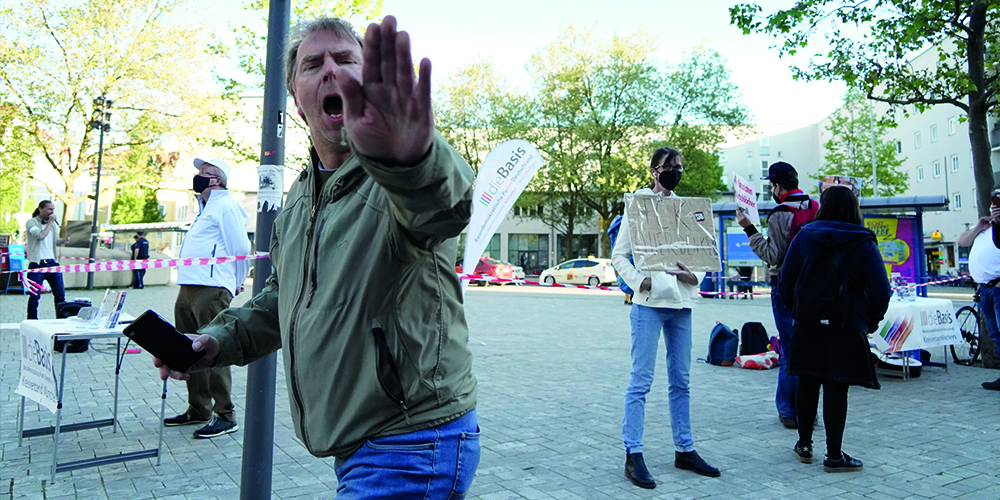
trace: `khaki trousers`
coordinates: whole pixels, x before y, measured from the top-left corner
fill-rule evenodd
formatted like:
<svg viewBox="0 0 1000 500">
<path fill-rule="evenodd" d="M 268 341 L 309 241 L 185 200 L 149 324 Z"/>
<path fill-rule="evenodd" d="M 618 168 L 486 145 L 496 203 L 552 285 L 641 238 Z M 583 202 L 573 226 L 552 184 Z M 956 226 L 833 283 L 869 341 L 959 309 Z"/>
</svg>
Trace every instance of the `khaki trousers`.
<svg viewBox="0 0 1000 500">
<path fill-rule="evenodd" d="M 224 419 L 231 422 L 235 421 L 234 405 L 231 400 L 232 377 L 229 366 L 200 371 L 192 374 L 187 384 L 189 406 L 186 412 L 193 418 L 201 420 L 208 420 L 214 412 Z M 182 333 L 196 333 L 199 328 L 207 324 L 230 305 L 233 297 L 226 288 L 189 285 L 181 285 L 175 305 L 174 317 L 177 329 Z"/>
</svg>

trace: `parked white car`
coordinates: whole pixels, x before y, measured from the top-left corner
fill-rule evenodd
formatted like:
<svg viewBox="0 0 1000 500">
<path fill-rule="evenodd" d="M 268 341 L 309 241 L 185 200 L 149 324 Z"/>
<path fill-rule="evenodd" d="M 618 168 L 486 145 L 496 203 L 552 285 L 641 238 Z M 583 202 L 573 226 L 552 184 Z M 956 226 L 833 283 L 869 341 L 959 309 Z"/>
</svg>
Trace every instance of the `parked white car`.
<svg viewBox="0 0 1000 500">
<path fill-rule="evenodd" d="M 573 284 L 586 284 L 592 286 L 615 283 L 618 281 L 610 259 L 588 258 L 581 258 L 566 261 L 543 271 L 540 275 L 541 281 L 548 283 Z"/>
</svg>

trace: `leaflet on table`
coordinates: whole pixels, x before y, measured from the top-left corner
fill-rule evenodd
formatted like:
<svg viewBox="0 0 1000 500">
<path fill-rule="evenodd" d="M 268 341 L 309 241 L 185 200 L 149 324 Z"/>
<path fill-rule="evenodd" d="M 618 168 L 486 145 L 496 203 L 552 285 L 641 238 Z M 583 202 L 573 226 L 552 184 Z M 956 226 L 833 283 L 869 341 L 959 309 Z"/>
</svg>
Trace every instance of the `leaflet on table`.
<svg viewBox="0 0 1000 500">
<path fill-rule="evenodd" d="M 112 311 L 109 316 L 109 319 L 106 325 L 106 329 L 114 329 L 116 326 L 122 310 L 127 293 L 126 291 L 122 291 L 117 294 Z"/>
</svg>

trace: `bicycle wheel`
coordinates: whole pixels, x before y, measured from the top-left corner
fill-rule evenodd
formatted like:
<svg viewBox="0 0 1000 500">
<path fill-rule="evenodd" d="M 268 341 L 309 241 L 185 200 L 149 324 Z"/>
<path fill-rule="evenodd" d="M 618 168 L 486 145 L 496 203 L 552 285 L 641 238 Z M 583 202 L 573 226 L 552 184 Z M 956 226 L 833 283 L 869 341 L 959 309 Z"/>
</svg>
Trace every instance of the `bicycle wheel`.
<svg viewBox="0 0 1000 500">
<path fill-rule="evenodd" d="M 956 314 L 956 318 L 963 338 L 962 342 L 951 345 L 951 352 L 955 363 L 967 366 L 974 364 L 978 357 L 979 353 L 979 320 L 977 312 L 973 307 L 966 306 L 959 309 Z"/>
</svg>

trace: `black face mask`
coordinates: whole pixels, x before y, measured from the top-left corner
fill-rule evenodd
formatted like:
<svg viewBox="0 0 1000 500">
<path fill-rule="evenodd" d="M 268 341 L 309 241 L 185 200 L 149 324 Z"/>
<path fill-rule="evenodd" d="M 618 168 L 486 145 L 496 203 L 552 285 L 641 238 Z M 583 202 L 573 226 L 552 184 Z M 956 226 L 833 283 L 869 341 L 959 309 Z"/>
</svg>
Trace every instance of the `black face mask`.
<svg viewBox="0 0 1000 500">
<path fill-rule="evenodd" d="M 673 191 L 679 183 L 682 175 L 682 171 L 668 170 L 663 170 L 658 176 L 658 182 L 665 190 Z"/>
<path fill-rule="evenodd" d="M 209 187 L 210 182 L 211 178 L 200 176 L 202 175 L 196 175 L 193 179 L 193 189 L 196 193 L 200 193 Z"/>
</svg>

